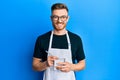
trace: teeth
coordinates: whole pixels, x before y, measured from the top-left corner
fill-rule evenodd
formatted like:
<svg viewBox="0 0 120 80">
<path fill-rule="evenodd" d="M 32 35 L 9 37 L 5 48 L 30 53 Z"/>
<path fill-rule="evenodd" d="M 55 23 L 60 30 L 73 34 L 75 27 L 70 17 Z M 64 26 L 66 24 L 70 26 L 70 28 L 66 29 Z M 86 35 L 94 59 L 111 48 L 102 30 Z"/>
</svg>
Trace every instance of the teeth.
<svg viewBox="0 0 120 80">
<path fill-rule="evenodd" d="M 62 25 L 63 24 L 58 24 L 58 27 L 61 27 Z"/>
</svg>

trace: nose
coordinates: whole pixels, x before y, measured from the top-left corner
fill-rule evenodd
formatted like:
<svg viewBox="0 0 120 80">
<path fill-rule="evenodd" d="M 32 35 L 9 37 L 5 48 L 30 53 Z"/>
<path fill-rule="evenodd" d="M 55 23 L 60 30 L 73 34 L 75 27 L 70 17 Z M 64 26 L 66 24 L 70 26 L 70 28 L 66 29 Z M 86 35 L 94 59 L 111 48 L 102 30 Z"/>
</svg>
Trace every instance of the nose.
<svg viewBox="0 0 120 80">
<path fill-rule="evenodd" d="M 62 22 L 61 18 L 59 16 L 58 21 L 58 22 Z"/>
</svg>

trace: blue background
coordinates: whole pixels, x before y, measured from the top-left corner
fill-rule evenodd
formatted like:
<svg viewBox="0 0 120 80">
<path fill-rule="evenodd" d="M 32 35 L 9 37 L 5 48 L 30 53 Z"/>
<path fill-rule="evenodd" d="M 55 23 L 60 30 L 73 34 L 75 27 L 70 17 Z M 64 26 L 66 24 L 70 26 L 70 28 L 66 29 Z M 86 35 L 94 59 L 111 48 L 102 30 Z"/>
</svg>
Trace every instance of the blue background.
<svg viewBox="0 0 120 80">
<path fill-rule="evenodd" d="M 52 4 L 58 2 L 62 2 L 66 4 L 69 8 L 69 12 L 70 18 L 69 22 L 67 26 L 67 29 L 81 36 L 86 57 L 86 66 L 85 70 L 77 72 L 77 80 L 120 80 L 120 74 L 119 76 L 120 68 L 120 64 L 119 60 L 120 52 L 120 11 L 120 1 L 118 0 L 68 0 L 35 0 L 1 0 L 0 3 L 0 80 L 41 80 L 42 73 L 40 72 L 36 72 L 32 70 L 32 57 L 34 49 L 35 42 L 37 37 L 42 34 L 52 29 L 50 18 L 51 13 L 50 9 Z"/>
</svg>

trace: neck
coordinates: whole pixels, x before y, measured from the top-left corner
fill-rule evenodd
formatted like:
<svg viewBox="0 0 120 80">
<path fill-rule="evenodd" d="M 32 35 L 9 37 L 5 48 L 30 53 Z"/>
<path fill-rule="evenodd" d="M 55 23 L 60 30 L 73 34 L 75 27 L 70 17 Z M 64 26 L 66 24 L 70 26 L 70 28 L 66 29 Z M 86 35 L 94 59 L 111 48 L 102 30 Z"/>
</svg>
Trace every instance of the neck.
<svg viewBox="0 0 120 80">
<path fill-rule="evenodd" d="M 54 30 L 53 33 L 57 35 L 62 35 L 66 34 L 67 29 L 66 31 L 66 29 L 62 30 Z"/>
</svg>

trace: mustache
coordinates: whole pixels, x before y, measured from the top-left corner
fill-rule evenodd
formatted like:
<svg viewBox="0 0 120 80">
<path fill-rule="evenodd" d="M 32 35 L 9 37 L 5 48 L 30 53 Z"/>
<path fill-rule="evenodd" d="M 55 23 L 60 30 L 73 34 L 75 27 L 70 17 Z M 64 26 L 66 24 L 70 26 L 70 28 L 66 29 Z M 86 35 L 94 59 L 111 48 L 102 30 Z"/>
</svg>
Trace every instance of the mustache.
<svg viewBox="0 0 120 80">
<path fill-rule="evenodd" d="M 56 24 L 64 24 L 64 22 L 56 22 Z"/>
</svg>

